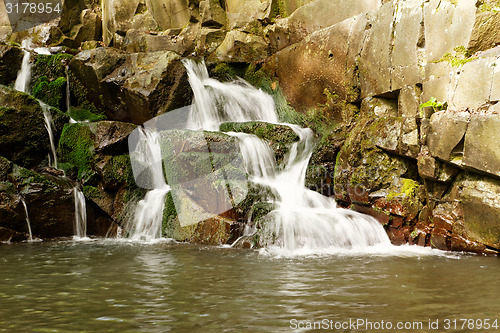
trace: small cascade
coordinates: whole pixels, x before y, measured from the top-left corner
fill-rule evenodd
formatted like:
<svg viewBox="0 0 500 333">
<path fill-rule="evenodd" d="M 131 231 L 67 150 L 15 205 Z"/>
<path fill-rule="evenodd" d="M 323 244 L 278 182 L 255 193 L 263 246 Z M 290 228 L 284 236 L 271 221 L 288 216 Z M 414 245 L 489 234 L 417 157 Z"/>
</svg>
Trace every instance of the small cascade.
<svg viewBox="0 0 500 333">
<path fill-rule="evenodd" d="M 129 238 L 133 240 L 141 240 L 150 241 L 161 238 L 162 232 L 162 224 L 165 196 L 170 191 L 170 187 L 166 184 L 163 172 L 162 159 L 160 144 L 160 138 L 157 132 L 144 129 L 138 133 L 140 133 L 137 150 L 140 156 L 136 156 L 136 160 L 143 162 L 145 166 L 148 165 L 152 190 L 147 193 L 144 199 L 137 204 L 131 224 L 129 228 Z"/>
<path fill-rule="evenodd" d="M 243 80 L 239 80 L 231 83 L 223 83 L 209 77 L 208 71 L 204 63 L 197 63 L 188 59 L 182 60 L 188 72 L 188 79 L 194 93 L 194 98 L 188 122 L 188 128 L 193 129 L 218 130 L 221 123 L 228 122 L 263 121 L 273 123 L 278 122 L 277 114 L 274 111 L 274 102 L 271 96 L 260 90 L 255 88 Z"/>
<path fill-rule="evenodd" d="M 53 132 L 52 129 L 53 125 L 52 116 L 50 112 L 50 107 L 46 104 L 41 101 L 39 101 L 41 107 L 43 111 L 45 123 L 45 127 L 48 133 L 49 137 L 50 144 L 52 156 L 52 159 L 50 155 L 49 156 L 49 166 L 53 167 L 57 169 L 57 157 L 55 145 Z"/>
<path fill-rule="evenodd" d="M 21 201 L 24 207 L 26 218 L 27 225 L 29 236 L 28 242 L 29 241 L 34 241 L 31 228 L 31 225 L 28 212 L 27 205 L 24 199 L 21 199 Z"/>
<path fill-rule="evenodd" d="M 78 187 L 74 187 L 73 192 L 74 192 L 75 214 L 75 224 L 74 231 L 76 239 L 83 239 L 87 237 L 87 221 L 86 204 L 85 197 L 82 191 L 79 190 Z"/>
<path fill-rule="evenodd" d="M 251 181 L 271 187 L 277 195 L 274 210 L 269 213 L 261 228 L 262 237 L 269 248 L 277 249 L 280 254 L 288 254 L 298 252 L 319 252 L 330 249 L 335 251 L 352 250 L 361 250 L 374 246 L 390 246 L 390 241 L 382 226 L 374 218 L 349 210 L 338 208 L 335 201 L 305 187 L 306 170 L 314 148 L 313 132 L 309 129 L 284 123 L 298 135 L 300 140 L 292 145 L 282 165 L 277 167 L 274 154 L 266 142 L 251 134 L 228 133 L 239 138 L 241 152 Z M 276 123 L 278 119 L 272 98 L 260 90 L 254 88 L 241 80 L 230 83 L 222 83 L 208 77 L 208 71 L 203 63 L 197 63 L 191 60 L 184 60 L 194 94 L 194 102 L 191 109 L 190 122 L 192 128 L 202 128 L 208 130 L 217 130 L 222 122 L 238 122 L 255 120 Z"/>
<path fill-rule="evenodd" d="M 30 59 L 31 55 L 29 50 L 31 47 L 31 41 L 32 43 L 31 37 L 23 40 L 21 45 L 24 53 L 22 62 L 22 66 L 18 73 L 17 79 L 16 79 L 14 87 L 17 90 L 22 92 L 29 93 L 29 86 L 31 75 L 31 67 Z"/>
</svg>

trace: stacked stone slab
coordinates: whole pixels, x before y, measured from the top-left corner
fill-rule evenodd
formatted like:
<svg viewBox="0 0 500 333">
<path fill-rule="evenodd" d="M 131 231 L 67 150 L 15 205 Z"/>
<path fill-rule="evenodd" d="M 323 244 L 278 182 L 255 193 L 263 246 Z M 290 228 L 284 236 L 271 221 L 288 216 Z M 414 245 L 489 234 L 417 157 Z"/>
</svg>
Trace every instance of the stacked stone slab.
<svg viewBox="0 0 500 333">
<path fill-rule="evenodd" d="M 368 1 L 354 4 L 341 1 L 330 1 L 328 5 L 336 8 L 334 15 L 316 15 L 314 21 L 306 14 L 315 6 L 326 8 L 321 0 L 316 0 L 298 9 L 289 17 L 268 28 L 271 44 L 277 52 L 267 61 L 267 66 L 278 77 L 286 95 L 293 106 L 303 111 L 323 105 L 333 109 L 336 118 L 352 125 L 350 133 L 337 158 L 336 175 L 336 196 L 339 201 L 375 216 L 384 224 L 395 243 L 409 242 L 444 249 L 484 252 L 500 248 L 500 208 L 499 203 L 500 149 L 498 143 L 500 84 L 500 44 L 497 31 L 500 24 L 500 8 L 496 2 L 420 0 Z M 328 106 L 326 89 L 345 103 L 358 106 L 357 120 L 347 118 L 340 108 Z M 435 97 L 435 107 L 418 108 Z M 443 108 L 436 102 L 446 102 Z"/>
</svg>

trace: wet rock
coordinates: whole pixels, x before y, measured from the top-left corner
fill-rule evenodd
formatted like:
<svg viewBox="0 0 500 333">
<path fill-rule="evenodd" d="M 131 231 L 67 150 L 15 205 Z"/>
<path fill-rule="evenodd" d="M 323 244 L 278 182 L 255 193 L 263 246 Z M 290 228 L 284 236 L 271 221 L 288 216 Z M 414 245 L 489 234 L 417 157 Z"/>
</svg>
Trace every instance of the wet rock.
<svg viewBox="0 0 500 333">
<path fill-rule="evenodd" d="M 457 227 L 458 234 L 469 240 L 481 243 L 496 249 L 500 249 L 500 225 L 498 221 L 500 214 L 500 183 L 498 180 L 481 176 L 469 175 L 468 177 L 458 180 L 454 188 L 460 193 L 459 198 L 461 202 L 463 211 L 463 221 L 462 223 L 463 229 Z"/>
<path fill-rule="evenodd" d="M 45 160 L 50 151 L 49 136 L 45 127 L 43 111 L 38 101 L 32 97 L 28 95 L 0 85 L 0 154 L 12 161 L 18 164 L 29 168 L 38 166 Z M 62 123 L 66 122 L 68 118 L 55 109 L 49 109 L 53 115 L 56 125 L 54 129 L 55 140 L 58 139 Z"/>
<path fill-rule="evenodd" d="M 463 165 L 500 177 L 500 148 L 498 144 L 500 137 L 498 130 L 500 123 L 500 115 L 496 114 L 474 114 L 471 118 L 465 137 L 464 153 L 463 158 Z"/>
<path fill-rule="evenodd" d="M 432 115 L 430 122 L 430 130 L 427 139 L 429 150 L 432 156 L 448 161 L 453 160 L 454 157 L 461 158 L 463 154 L 463 144 L 461 144 L 466 132 L 470 118 L 470 114 L 467 112 L 453 112 L 441 111 Z"/>
<path fill-rule="evenodd" d="M 489 1 L 485 1 L 479 8 L 474 25 L 468 46 L 468 50 L 472 53 L 489 49 L 500 44 L 500 38 L 496 32 L 500 30 L 500 13 L 496 10 L 492 9 L 499 4 L 491 0 Z"/>
<path fill-rule="evenodd" d="M 163 232 L 165 236 L 181 241 L 185 241 L 200 244 L 220 245 L 230 243 L 235 240 L 241 235 L 242 231 L 241 225 L 232 219 L 208 213 L 205 209 L 198 205 L 198 201 L 194 200 L 188 193 L 181 189 L 175 189 L 173 195 L 174 199 L 169 195 L 167 195 Z"/>
<path fill-rule="evenodd" d="M 102 81 L 101 85 L 107 115 L 109 119 L 141 124 L 152 118 L 158 114 L 184 106 L 189 100 L 190 91 L 187 87 L 187 75 L 178 55 L 170 51 L 161 52 L 130 54 L 123 65 L 116 69 Z"/>
<path fill-rule="evenodd" d="M 207 27 L 212 27 L 219 28 L 226 25 L 227 19 L 225 10 L 221 7 L 220 2 L 215 0 L 203 0 L 199 2 L 199 7 L 201 18 L 202 26 Z"/>
<path fill-rule="evenodd" d="M 126 213 L 126 204 L 136 199 L 136 197 L 143 194 L 137 187 L 132 170 L 127 144 L 128 134 L 134 129 L 135 125 L 117 122 L 104 121 L 96 123 L 68 124 L 63 131 L 59 145 L 61 165 L 68 175 L 74 169 L 74 178 L 78 179 L 83 185 L 83 192 L 87 199 L 93 202 L 104 214 L 96 214 L 96 219 L 101 216 L 107 218 L 111 218 L 116 222 L 122 222 Z"/>
<path fill-rule="evenodd" d="M 103 109 L 108 119 L 141 124 L 161 113 L 183 106 L 190 100 L 190 91 L 188 87 L 186 71 L 180 62 L 180 56 L 172 52 L 166 51 L 127 54 L 110 48 L 100 48 L 94 50 L 84 51 L 77 55 L 70 64 L 72 71 L 76 77 L 86 88 L 88 99 Z"/>
<path fill-rule="evenodd" d="M 438 228 L 434 228 L 431 233 L 430 240 L 430 245 L 434 248 L 446 251 L 447 250 L 449 249 L 448 243 L 449 241 L 449 234 L 446 230 Z"/>
<path fill-rule="evenodd" d="M 126 57 L 125 53 L 119 50 L 111 48 L 96 48 L 98 49 L 85 50 L 76 55 L 71 61 L 69 65 L 72 73 L 77 81 L 81 83 L 84 89 L 85 97 L 95 105 L 100 110 L 104 111 L 104 97 L 101 98 L 102 94 L 101 89 L 101 81 L 124 63 Z"/>
<path fill-rule="evenodd" d="M 355 60 L 359 55 L 356 40 L 363 37 L 358 35 L 358 30 L 364 32 L 364 28 L 359 25 L 356 17 L 328 28 L 315 32 L 301 42 L 286 48 L 273 55 L 265 65 L 266 69 L 274 73 L 280 80 L 280 84 L 290 104 L 299 111 L 305 111 L 310 108 L 316 107 L 320 104 L 330 104 L 333 111 L 331 112 L 337 120 L 343 120 L 341 114 L 347 103 L 356 101 L 360 98 L 357 88 L 357 74 Z"/>
<path fill-rule="evenodd" d="M 224 40 L 211 57 L 212 59 L 220 61 L 243 62 L 247 62 L 249 63 L 265 59 L 268 55 L 268 46 L 266 42 L 262 37 L 236 30 L 232 30 L 226 34 L 226 36 Z"/>
<path fill-rule="evenodd" d="M 95 134 L 95 143 L 94 148 L 97 153 L 116 155 L 124 154 L 128 152 L 128 137 L 132 131 L 136 129 L 136 125 L 128 123 L 107 121 L 98 122 L 89 124 L 90 130 Z"/>
<path fill-rule="evenodd" d="M 226 0 L 225 3 L 225 7 L 227 14 L 228 21 L 228 25 L 230 29 L 240 28 L 253 21 L 269 19 L 271 14 L 272 5 L 272 1 L 268 0 L 251 0 L 243 2 L 238 0 Z"/>
<path fill-rule="evenodd" d="M 7 45 L 0 45 L 0 85 L 8 85 L 16 81 L 18 71 L 20 70 L 23 56 L 23 51 L 19 47 L 15 47 Z"/>
<path fill-rule="evenodd" d="M 203 28 L 200 32 L 200 36 L 196 48 L 196 53 L 200 55 L 207 54 L 211 54 L 221 45 L 224 40 L 226 33 L 224 30 L 220 29 Z"/>
<path fill-rule="evenodd" d="M 67 46 L 73 48 L 79 48 L 83 42 L 93 41 L 97 41 L 101 40 L 102 32 L 102 25 L 101 18 L 98 13 L 91 9 L 84 9 L 81 14 L 79 20 L 81 24 L 74 25 L 71 30 L 68 34 L 69 37 L 65 36 L 61 39 L 60 45 Z"/>
</svg>

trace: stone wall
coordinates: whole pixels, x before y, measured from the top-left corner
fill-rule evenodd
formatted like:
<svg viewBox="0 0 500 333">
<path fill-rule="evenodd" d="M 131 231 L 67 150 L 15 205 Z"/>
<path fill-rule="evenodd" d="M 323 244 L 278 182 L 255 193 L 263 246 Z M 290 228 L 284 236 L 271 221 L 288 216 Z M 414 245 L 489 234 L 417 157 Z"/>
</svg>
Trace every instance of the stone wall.
<svg viewBox="0 0 500 333">
<path fill-rule="evenodd" d="M 337 158 L 335 177 L 336 196 L 339 201 L 376 217 L 383 223 L 395 243 L 409 242 L 444 249 L 482 251 L 499 248 L 500 233 L 499 186 L 500 152 L 497 147 L 500 89 L 500 49 L 497 31 L 500 26 L 500 8 L 495 1 L 462 0 L 457 2 L 433 0 L 390 1 L 383 4 L 368 1 L 362 14 L 340 1 L 329 2 L 338 6 L 336 13 L 353 13 L 337 23 L 333 14 L 324 19 L 318 14 L 313 19 L 302 13 L 322 2 L 317 0 L 299 9 L 288 18 L 278 22 L 280 29 L 268 29 L 277 51 L 265 65 L 278 77 L 286 96 L 293 106 L 302 111 L 319 107 L 330 113 L 339 121 L 350 124 L 350 132 Z M 345 116 L 341 110 L 350 104 L 359 108 L 355 118 Z M 432 99 L 431 107 L 418 108 L 424 103 Z M 335 96 L 336 102 L 331 104 L 331 96 Z M 304 27 L 299 34 L 296 26 Z M 283 42 L 282 34 L 290 37 Z"/>
</svg>

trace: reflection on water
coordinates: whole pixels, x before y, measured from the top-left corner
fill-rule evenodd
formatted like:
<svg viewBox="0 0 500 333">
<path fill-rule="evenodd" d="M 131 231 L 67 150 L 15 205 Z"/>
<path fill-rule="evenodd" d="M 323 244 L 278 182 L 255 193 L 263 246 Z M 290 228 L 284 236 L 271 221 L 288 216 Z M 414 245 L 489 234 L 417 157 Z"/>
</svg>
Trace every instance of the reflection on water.
<svg viewBox="0 0 500 333">
<path fill-rule="evenodd" d="M 9 332 L 31 331 L 36 332 L 256 332 L 291 332 L 290 320 L 327 320 L 340 321 L 361 318 L 372 320 L 397 321 L 424 321 L 449 318 L 495 318 L 498 314 L 500 287 L 497 282 L 500 271 L 499 258 L 463 255 L 450 257 L 434 255 L 393 256 L 371 255 L 346 255 L 287 258 L 278 258 L 252 251 L 162 243 L 143 245 L 112 241 L 94 241 L 2 245 L 0 261 L 0 331 Z"/>
</svg>

